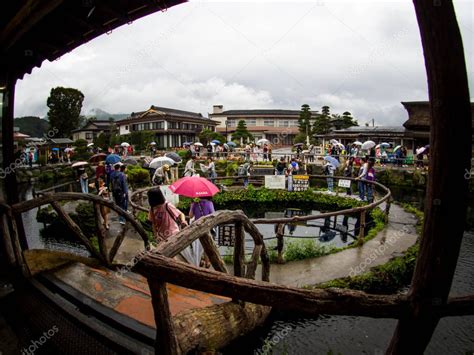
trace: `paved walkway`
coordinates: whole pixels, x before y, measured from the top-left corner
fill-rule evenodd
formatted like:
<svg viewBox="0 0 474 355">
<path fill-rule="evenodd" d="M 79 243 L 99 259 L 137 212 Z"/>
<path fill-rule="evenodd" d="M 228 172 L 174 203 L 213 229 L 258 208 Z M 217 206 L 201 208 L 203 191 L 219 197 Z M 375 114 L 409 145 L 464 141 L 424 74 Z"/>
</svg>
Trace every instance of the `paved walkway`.
<svg viewBox="0 0 474 355">
<path fill-rule="evenodd" d="M 392 204 L 389 216 L 389 221 L 384 230 L 378 233 L 376 237 L 367 242 L 363 246 L 347 249 L 337 253 L 312 259 L 289 262 L 283 265 L 277 264 L 271 264 L 270 281 L 277 284 L 300 287 L 324 282 L 343 277 L 357 275 L 369 271 L 371 267 L 383 264 L 406 250 L 415 243 L 418 236 L 416 232 L 416 218 L 411 214 L 404 211 L 400 206 Z M 257 270 L 257 279 L 261 279 L 260 266 Z"/>
</svg>

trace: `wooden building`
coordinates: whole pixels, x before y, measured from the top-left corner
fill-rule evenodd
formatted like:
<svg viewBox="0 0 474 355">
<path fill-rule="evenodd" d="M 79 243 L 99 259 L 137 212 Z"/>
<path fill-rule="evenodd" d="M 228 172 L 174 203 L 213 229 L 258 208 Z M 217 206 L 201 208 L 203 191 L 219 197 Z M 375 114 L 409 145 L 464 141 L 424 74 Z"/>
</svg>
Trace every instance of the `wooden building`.
<svg viewBox="0 0 474 355">
<path fill-rule="evenodd" d="M 72 132 L 73 141 L 80 139 L 86 140 L 88 143 L 92 143 L 94 139 L 102 133 L 110 131 L 112 125 L 116 123 L 106 120 L 89 120 L 82 128 L 74 130 Z"/>
</svg>

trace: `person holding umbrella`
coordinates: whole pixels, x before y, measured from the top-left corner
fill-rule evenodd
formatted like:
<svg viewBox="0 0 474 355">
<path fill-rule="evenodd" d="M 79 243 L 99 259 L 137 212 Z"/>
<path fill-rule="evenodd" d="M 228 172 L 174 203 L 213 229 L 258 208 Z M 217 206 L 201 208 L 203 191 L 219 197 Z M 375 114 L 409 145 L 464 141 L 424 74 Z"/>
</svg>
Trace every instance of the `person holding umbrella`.
<svg viewBox="0 0 474 355">
<path fill-rule="evenodd" d="M 210 196 L 207 197 L 197 198 L 193 200 L 190 208 L 189 215 L 190 220 L 194 218 L 194 221 L 196 221 L 202 217 L 209 215 L 215 212 L 215 208 Z M 206 268 L 210 268 L 211 264 L 210 264 L 209 260 L 205 254 L 203 255 L 202 245 L 201 247 L 199 240 L 196 240 L 193 244 L 193 249 L 196 249 L 196 260 L 200 260 L 200 265 Z M 215 233 L 212 229 L 210 233 Z"/>
<path fill-rule="evenodd" d="M 120 171 L 122 164 L 119 162 L 114 165 L 114 171 L 110 174 L 111 182 L 111 189 L 114 200 L 117 205 L 118 206 L 123 209 L 126 210 L 125 196 L 128 195 L 128 185 L 127 187 L 124 173 Z M 125 224 L 125 220 L 123 216 L 119 216 L 119 220 L 120 224 Z"/>
<path fill-rule="evenodd" d="M 180 211 L 171 203 L 166 200 L 160 188 L 156 188 L 149 190 L 147 194 L 150 207 L 148 218 L 152 225 L 153 235 L 157 242 L 168 239 L 171 236 L 177 234 L 180 230 L 180 225 L 182 229 L 187 226 L 185 215 Z"/>
<path fill-rule="evenodd" d="M 211 182 L 215 184 L 216 178 L 217 176 L 215 164 L 212 158 L 208 158 L 208 164 L 206 167 L 206 171 L 207 169 L 208 176 L 211 181 Z"/>
</svg>

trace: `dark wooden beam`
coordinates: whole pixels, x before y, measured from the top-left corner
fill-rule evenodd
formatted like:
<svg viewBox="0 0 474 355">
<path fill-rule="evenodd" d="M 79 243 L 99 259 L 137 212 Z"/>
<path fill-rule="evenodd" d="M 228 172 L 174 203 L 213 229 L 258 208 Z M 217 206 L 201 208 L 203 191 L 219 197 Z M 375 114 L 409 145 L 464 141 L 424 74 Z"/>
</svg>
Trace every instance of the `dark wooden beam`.
<svg viewBox="0 0 474 355">
<path fill-rule="evenodd" d="M 452 1 L 414 0 L 414 4 L 419 26 L 424 53 L 428 82 L 431 118 L 429 174 L 425 207 L 425 218 L 419 254 L 408 298 L 410 303 L 409 312 L 399 322 L 387 352 L 389 354 L 422 354 L 427 346 L 440 318 L 433 312 L 433 308 L 446 304 L 456 266 L 465 226 L 468 192 L 468 181 L 464 174 L 471 169 L 472 131 L 471 109 L 463 45 Z M 456 147 L 456 154 L 452 154 L 451 147 Z"/>
</svg>

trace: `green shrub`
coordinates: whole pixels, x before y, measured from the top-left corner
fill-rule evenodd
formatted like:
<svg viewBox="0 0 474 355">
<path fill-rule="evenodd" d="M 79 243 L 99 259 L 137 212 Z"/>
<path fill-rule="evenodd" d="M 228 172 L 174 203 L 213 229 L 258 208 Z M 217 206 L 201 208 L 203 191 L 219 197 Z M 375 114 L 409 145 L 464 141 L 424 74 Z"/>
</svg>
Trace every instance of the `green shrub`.
<svg viewBox="0 0 474 355">
<path fill-rule="evenodd" d="M 183 161 L 186 161 L 190 159 L 192 155 L 191 151 L 187 149 L 181 149 L 183 150 L 178 150 L 177 153 Z"/>
<path fill-rule="evenodd" d="M 138 166 L 131 166 L 127 167 L 127 178 L 128 182 L 132 187 L 137 188 L 148 186 L 150 185 L 150 176 L 149 171 L 145 169 Z"/>
<path fill-rule="evenodd" d="M 319 257 L 325 255 L 330 254 L 334 248 L 329 246 L 322 245 L 318 243 L 312 239 L 302 239 L 304 240 L 299 240 L 286 243 L 286 247 L 284 250 L 284 259 L 287 261 L 303 260 L 305 259 Z"/>
<path fill-rule="evenodd" d="M 226 167 L 225 168 L 225 172 L 226 176 L 233 176 L 237 175 L 238 168 L 238 164 L 235 162 L 228 162 Z"/>
</svg>

